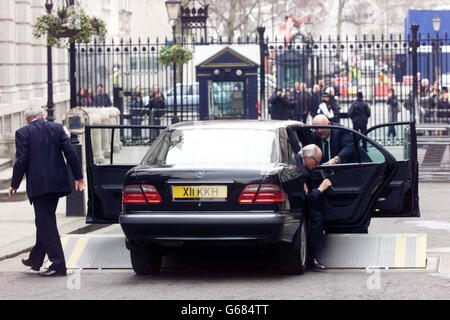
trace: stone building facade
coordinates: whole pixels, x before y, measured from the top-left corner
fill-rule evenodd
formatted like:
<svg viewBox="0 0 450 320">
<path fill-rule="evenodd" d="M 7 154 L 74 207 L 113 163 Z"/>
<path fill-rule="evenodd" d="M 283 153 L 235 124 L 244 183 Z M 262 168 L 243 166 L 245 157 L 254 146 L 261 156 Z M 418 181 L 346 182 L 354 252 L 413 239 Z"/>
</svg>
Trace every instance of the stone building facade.
<svg viewBox="0 0 450 320">
<path fill-rule="evenodd" d="M 27 106 L 32 105 L 44 106 L 47 102 L 47 49 L 45 39 L 35 39 L 32 34 L 32 26 L 37 17 L 44 12 L 44 0 L 1 0 L 0 5 L 0 156 L 12 156 L 14 143 L 14 132 L 26 123 L 22 113 Z M 69 85 L 67 81 L 68 70 L 66 49 L 53 48 L 53 57 L 54 100 L 56 109 L 55 116 L 60 122 L 68 107 Z"/>
<path fill-rule="evenodd" d="M 14 131 L 26 124 L 22 112 L 30 105 L 47 106 L 47 48 L 45 39 L 35 39 L 32 34 L 32 27 L 38 16 L 45 13 L 45 0 L 0 0 L 0 157 L 13 157 L 14 152 Z M 100 17 L 106 22 L 108 31 L 107 38 L 118 40 L 122 38 L 126 39 L 146 36 L 151 37 L 171 35 L 171 30 L 168 21 L 164 1 L 142 0 L 117 0 L 77 1 L 89 15 L 94 15 Z M 64 48 L 53 48 L 53 86 L 56 122 L 61 122 L 69 108 L 70 91 L 68 69 L 68 50 Z M 61 7 L 65 0 L 54 0 L 54 8 Z"/>
</svg>

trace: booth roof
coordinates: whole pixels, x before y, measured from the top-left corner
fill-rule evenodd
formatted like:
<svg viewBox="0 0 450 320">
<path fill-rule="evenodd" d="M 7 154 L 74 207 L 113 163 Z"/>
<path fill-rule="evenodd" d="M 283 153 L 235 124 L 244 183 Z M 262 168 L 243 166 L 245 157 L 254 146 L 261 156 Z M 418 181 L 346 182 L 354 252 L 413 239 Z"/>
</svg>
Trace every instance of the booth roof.
<svg viewBox="0 0 450 320">
<path fill-rule="evenodd" d="M 251 44 L 238 44 L 234 45 L 201 45 L 195 46 L 195 50 L 193 54 L 194 58 L 194 65 L 197 66 L 214 56 L 218 53 L 226 48 L 230 48 L 237 53 L 250 60 L 257 65 L 261 64 L 260 63 L 260 49 L 259 45 Z"/>
</svg>

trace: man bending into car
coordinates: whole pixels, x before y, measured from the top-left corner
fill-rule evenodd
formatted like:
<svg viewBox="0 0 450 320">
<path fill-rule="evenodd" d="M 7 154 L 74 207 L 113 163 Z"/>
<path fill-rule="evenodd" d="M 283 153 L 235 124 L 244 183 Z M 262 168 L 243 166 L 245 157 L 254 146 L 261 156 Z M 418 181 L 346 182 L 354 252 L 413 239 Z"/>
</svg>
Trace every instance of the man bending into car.
<svg viewBox="0 0 450 320">
<path fill-rule="evenodd" d="M 303 186 L 305 191 L 310 223 L 309 236 L 309 248 L 308 267 L 314 270 L 326 270 L 325 266 L 318 261 L 317 257 L 318 251 L 324 248 L 325 240 L 323 229 L 323 217 L 321 207 L 321 203 L 323 199 L 322 195 L 332 184 L 329 179 L 324 179 L 318 188 L 314 189 L 313 186 L 312 170 L 321 164 L 322 153 L 319 147 L 314 144 L 309 144 L 311 145 L 304 146 L 295 157 L 297 169 L 302 172 Z"/>
</svg>

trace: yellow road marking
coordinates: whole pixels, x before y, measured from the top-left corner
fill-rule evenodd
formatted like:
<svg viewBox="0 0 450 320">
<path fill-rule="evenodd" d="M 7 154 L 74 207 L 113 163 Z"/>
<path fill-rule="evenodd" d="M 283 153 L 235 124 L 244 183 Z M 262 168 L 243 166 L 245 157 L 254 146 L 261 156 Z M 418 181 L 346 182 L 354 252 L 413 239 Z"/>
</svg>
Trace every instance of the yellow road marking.
<svg viewBox="0 0 450 320">
<path fill-rule="evenodd" d="M 67 262 L 67 268 L 75 268 L 86 246 L 89 239 L 90 238 L 79 238 L 74 248 L 70 257 Z"/>
<path fill-rule="evenodd" d="M 60 239 L 63 250 L 64 250 L 66 246 L 70 239 L 70 237 L 68 236 L 62 236 L 64 237 L 60 237 L 62 238 Z M 51 261 L 48 260 L 45 265 L 44 267 L 47 268 L 49 268 L 51 264 Z"/>
<path fill-rule="evenodd" d="M 415 267 L 424 268 L 426 267 L 426 246 L 427 240 L 426 235 L 422 235 L 424 236 L 418 236 L 416 239 L 416 252 Z"/>
<path fill-rule="evenodd" d="M 396 240 L 395 257 L 394 267 L 396 268 L 400 268 L 405 266 L 406 252 L 406 240 L 407 242 L 406 236 L 398 236 Z"/>
</svg>

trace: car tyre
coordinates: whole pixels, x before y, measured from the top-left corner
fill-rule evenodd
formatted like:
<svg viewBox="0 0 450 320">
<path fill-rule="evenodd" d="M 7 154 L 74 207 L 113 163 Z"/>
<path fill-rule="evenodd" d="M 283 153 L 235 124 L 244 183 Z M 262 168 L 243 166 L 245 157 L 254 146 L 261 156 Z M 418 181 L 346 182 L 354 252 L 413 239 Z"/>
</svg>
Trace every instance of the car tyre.
<svg viewBox="0 0 450 320">
<path fill-rule="evenodd" d="M 299 275 L 303 274 L 306 269 L 307 263 L 307 240 L 308 236 L 307 231 L 307 224 L 303 218 L 302 218 L 300 222 L 300 226 L 293 239 L 293 242 L 289 244 L 284 246 L 280 249 L 279 262 L 279 266 L 281 274 L 292 275 Z"/>
<path fill-rule="evenodd" d="M 158 273 L 160 271 L 162 263 L 162 254 L 159 250 L 155 249 L 149 249 L 145 250 L 142 249 L 138 250 L 130 250 L 131 261 L 133 269 L 137 275 L 149 275 Z"/>
</svg>

